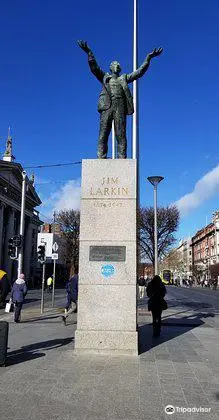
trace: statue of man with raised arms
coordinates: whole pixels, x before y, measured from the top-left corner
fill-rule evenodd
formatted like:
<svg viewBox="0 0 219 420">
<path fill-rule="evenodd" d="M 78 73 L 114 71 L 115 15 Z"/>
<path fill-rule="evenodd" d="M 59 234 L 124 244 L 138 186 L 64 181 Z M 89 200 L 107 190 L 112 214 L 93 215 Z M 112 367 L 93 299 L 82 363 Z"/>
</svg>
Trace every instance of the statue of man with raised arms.
<svg viewBox="0 0 219 420">
<path fill-rule="evenodd" d="M 88 55 L 88 61 L 91 71 L 102 84 L 102 90 L 99 97 L 98 108 L 100 115 L 100 127 L 98 145 L 98 158 L 103 159 L 107 159 L 108 143 L 108 138 L 111 131 L 113 120 L 114 122 L 115 134 L 117 142 L 118 158 L 126 159 L 127 155 L 126 122 L 126 116 L 134 113 L 133 99 L 128 84 L 143 76 L 149 67 L 151 59 L 160 55 L 164 49 L 161 48 L 155 49 L 147 55 L 142 65 L 134 72 L 120 75 L 121 69 L 120 63 L 116 61 L 113 61 L 110 66 L 110 72 L 104 72 L 98 65 L 92 51 L 88 46 L 86 41 L 81 40 L 77 43 L 83 51 Z"/>
</svg>

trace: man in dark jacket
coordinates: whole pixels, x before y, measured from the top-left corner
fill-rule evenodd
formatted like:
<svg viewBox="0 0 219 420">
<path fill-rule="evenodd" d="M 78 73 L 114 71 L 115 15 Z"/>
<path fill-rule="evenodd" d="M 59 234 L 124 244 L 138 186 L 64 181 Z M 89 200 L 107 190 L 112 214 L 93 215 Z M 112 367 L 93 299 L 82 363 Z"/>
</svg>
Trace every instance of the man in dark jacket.
<svg viewBox="0 0 219 420">
<path fill-rule="evenodd" d="M 14 303 L 15 307 L 14 316 L 14 320 L 16 323 L 20 322 L 20 317 L 21 311 L 25 297 L 27 292 L 27 287 L 24 278 L 24 274 L 20 274 L 20 275 L 16 281 L 14 283 L 12 289 L 12 302 Z"/>
<path fill-rule="evenodd" d="M 160 277 L 161 276 L 156 275 L 151 281 L 148 285 L 146 291 L 149 298 L 148 305 L 148 310 L 152 312 L 153 326 L 153 336 L 157 338 L 160 334 L 161 328 L 161 318 L 164 301 L 164 297 L 166 293 L 166 289 Z"/>
<path fill-rule="evenodd" d="M 70 278 L 66 286 L 67 296 L 68 311 L 62 316 L 62 320 L 65 325 L 66 325 L 66 318 L 72 313 L 77 311 L 78 290 L 78 269 L 76 266 L 74 276 Z M 70 306 L 70 310 L 69 308 Z"/>
</svg>

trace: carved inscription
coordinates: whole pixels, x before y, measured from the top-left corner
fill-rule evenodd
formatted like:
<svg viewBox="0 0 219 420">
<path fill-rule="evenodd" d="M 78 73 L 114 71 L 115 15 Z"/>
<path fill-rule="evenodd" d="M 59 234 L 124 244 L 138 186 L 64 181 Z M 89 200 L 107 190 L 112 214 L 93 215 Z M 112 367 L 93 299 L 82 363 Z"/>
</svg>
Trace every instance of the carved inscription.
<svg viewBox="0 0 219 420">
<path fill-rule="evenodd" d="M 99 186 L 92 186 L 90 189 L 90 195 L 93 197 L 113 198 L 114 197 L 128 197 L 129 193 L 129 188 L 124 186 L 120 185 L 120 181 L 119 177 L 103 177 L 100 181 L 100 182 Z"/>
<path fill-rule="evenodd" d="M 107 200 L 101 201 L 98 200 L 94 201 L 94 207 L 98 207 L 101 208 L 99 207 L 108 208 L 125 207 L 125 203 L 118 200 L 113 200 L 115 201 L 109 200 L 111 201 Z"/>
</svg>

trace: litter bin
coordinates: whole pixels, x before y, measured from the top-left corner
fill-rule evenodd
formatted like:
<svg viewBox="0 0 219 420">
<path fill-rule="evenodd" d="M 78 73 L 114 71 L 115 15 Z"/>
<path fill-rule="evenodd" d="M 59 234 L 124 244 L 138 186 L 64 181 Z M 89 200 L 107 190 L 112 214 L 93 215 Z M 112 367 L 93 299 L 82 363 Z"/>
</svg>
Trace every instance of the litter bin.
<svg viewBox="0 0 219 420">
<path fill-rule="evenodd" d="M 0 321 L 0 367 L 5 366 L 6 364 L 7 352 L 8 338 L 8 334 L 9 326 L 8 322 L 4 321 Z"/>
</svg>

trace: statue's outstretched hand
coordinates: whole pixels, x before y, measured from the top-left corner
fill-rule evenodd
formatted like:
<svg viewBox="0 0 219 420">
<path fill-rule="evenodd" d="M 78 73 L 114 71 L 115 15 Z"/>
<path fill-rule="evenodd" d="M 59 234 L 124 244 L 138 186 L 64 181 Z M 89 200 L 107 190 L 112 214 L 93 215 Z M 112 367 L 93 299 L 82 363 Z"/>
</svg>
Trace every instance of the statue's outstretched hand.
<svg viewBox="0 0 219 420">
<path fill-rule="evenodd" d="M 148 54 L 148 56 L 150 59 L 158 56 L 162 53 L 163 49 L 162 47 L 161 47 L 157 49 L 155 48 L 152 52 Z"/>
<path fill-rule="evenodd" d="M 90 49 L 87 44 L 87 41 L 79 40 L 78 39 L 77 43 L 79 46 L 84 52 L 88 54 L 91 50 Z"/>
</svg>

